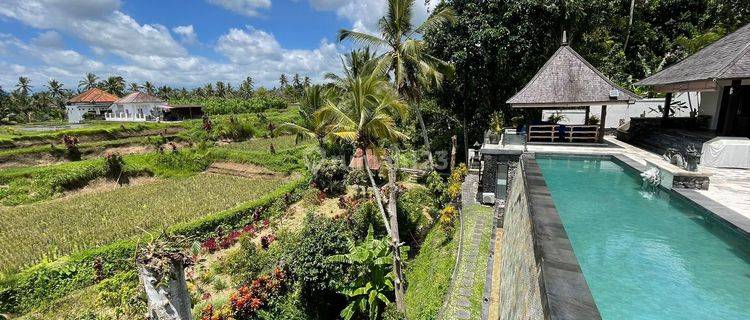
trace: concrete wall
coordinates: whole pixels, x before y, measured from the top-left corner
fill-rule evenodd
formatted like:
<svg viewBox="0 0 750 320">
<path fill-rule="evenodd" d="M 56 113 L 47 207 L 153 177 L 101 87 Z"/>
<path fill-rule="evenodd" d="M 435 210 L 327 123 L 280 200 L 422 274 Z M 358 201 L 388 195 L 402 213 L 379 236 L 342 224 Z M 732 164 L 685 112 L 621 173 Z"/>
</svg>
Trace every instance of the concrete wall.
<svg viewBox="0 0 750 320">
<path fill-rule="evenodd" d="M 503 222 L 504 232 L 502 247 L 502 258 L 500 292 L 500 319 L 544 319 L 543 307 L 539 283 L 540 269 L 536 262 L 534 254 L 534 244 L 532 236 L 532 224 L 527 197 L 524 188 L 524 179 L 521 174 L 515 174 L 511 186 Z M 520 173 L 520 169 L 516 167 L 516 172 Z"/>
<path fill-rule="evenodd" d="M 664 98 L 650 98 L 640 100 L 631 105 L 625 106 L 608 106 L 607 111 L 606 128 L 617 128 L 622 124 L 630 120 L 631 117 L 661 117 L 660 113 L 653 110 L 658 110 L 658 106 L 664 106 Z M 560 124 L 570 124 L 572 125 L 584 123 L 585 113 L 585 109 L 573 109 L 555 110 L 543 110 L 542 119 L 546 120 L 551 114 L 559 113 L 565 116 L 564 120 L 560 121 Z M 704 96 L 691 91 L 691 93 L 678 93 L 673 97 L 673 101 L 683 101 L 687 107 L 691 102 L 694 108 L 700 106 Z M 601 106 L 591 106 L 590 111 L 590 115 L 595 116 L 601 119 Z M 689 116 L 689 108 L 676 111 L 676 117 L 685 117 Z M 702 114 L 712 114 L 700 112 Z"/>
</svg>

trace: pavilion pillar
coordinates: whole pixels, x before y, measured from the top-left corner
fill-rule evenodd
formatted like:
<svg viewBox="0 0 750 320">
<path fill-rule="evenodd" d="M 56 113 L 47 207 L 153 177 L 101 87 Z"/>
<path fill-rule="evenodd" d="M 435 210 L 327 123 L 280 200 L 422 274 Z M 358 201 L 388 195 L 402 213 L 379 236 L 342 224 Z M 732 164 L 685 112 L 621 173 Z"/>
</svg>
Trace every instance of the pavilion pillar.
<svg viewBox="0 0 750 320">
<path fill-rule="evenodd" d="M 670 113 L 672 98 L 672 94 L 673 93 L 670 92 L 666 93 L 661 123 L 662 127 L 664 127 L 667 125 L 668 119 Z"/>
<path fill-rule="evenodd" d="M 604 136 L 606 124 L 607 107 L 606 105 L 602 105 L 601 110 L 601 118 L 600 120 L 599 127 L 598 142 L 602 142 Z"/>
<path fill-rule="evenodd" d="M 584 125 L 588 125 L 589 124 L 590 110 L 590 106 L 586 106 L 585 109 Z"/>
</svg>

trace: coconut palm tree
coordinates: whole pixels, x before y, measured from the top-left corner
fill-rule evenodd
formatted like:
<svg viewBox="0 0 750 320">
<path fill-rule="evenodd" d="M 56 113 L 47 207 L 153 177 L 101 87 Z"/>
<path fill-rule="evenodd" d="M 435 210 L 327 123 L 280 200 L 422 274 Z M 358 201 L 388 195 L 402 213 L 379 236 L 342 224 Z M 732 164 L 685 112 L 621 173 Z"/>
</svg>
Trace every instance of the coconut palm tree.
<svg viewBox="0 0 750 320">
<path fill-rule="evenodd" d="M 118 97 L 123 95 L 126 86 L 124 78 L 120 76 L 111 76 L 101 83 L 102 89 L 107 92 L 114 95 L 118 96 Z"/>
<path fill-rule="evenodd" d="M 152 95 L 153 95 L 155 90 L 155 86 L 151 83 L 148 81 L 146 81 L 142 87 L 146 92 L 147 94 Z"/>
<path fill-rule="evenodd" d="M 99 79 L 95 74 L 91 73 L 87 73 L 84 79 L 80 81 L 79 81 L 78 85 L 79 89 L 86 90 L 88 90 L 96 87 Z"/>
<path fill-rule="evenodd" d="M 50 79 L 46 86 L 48 90 L 50 96 L 53 101 L 53 103 L 59 107 L 63 107 L 63 99 L 66 95 L 66 91 L 63 86 L 60 82 L 54 79 Z"/>
<path fill-rule="evenodd" d="M 434 168 L 434 164 L 429 139 L 421 112 L 418 105 L 421 99 L 421 91 L 423 87 L 441 85 L 445 76 L 452 76 L 454 70 L 450 64 L 431 55 L 426 52 L 424 42 L 417 38 L 426 31 L 426 30 L 454 20 L 454 11 L 447 7 L 435 12 L 419 26 L 415 26 L 412 21 L 415 0 L 388 0 L 387 14 L 378 21 L 380 36 L 349 30 L 340 30 L 338 38 L 342 41 L 349 39 L 359 43 L 375 47 L 385 47 L 388 51 L 382 55 L 390 64 L 390 69 L 393 73 L 396 88 L 401 97 L 405 99 L 410 103 L 416 114 L 420 125 L 424 142 L 428 152 L 428 160 Z"/>
<path fill-rule="evenodd" d="M 398 94 L 388 82 L 386 78 L 388 67 L 387 60 L 372 61 L 373 66 L 362 69 L 371 71 L 354 76 L 350 69 L 344 68 L 346 78 L 341 78 L 337 85 L 343 94 L 335 102 L 328 98 L 324 105 L 315 113 L 324 121 L 333 123 L 330 134 L 339 139 L 352 144 L 365 152 L 363 159 L 363 165 L 368 176 L 375 195 L 378 208 L 385 227 L 392 240 L 393 256 L 393 267 L 396 278 L 394 285 L 397 306 L 399 310 L 404 311 L 404 285 L 400 254 L 400 244 L 396 206 L 389 206 L 390 220 L 385 213 L 381 193 L 375 181 L 367 160 L 367 152 L 383 153 L 382 142 L 393 143 L 407 139 L 406 135 L 399 131 L 396 125 L 396 119 L 405 117 L 408 113 L 408 104 L 400 98 Z M 390 190 L 395 190 L 395 179 L 389 179 Z"/>
<path fill-rule="evenodd" d="M 140 90 L 140 85 L 134 82 L 130 83 L 128 90 L 131 92 L 136 92 Z"/>
<path fill-rule="evenodd" d="M 333 123 L 324 119 L 321 114 L 315 112 L 325 104 L 326 100 L 331 98 L 331 93 L 322 86 L 316 85 L 305 88 L 303 97 L 300 101 L 300 107 L 298 111 L 301 119 L 298 123 L 288 122 L 281 124 L 277 129 L 277 134 L 292 134 L 296 136 L 295 143 L 298 143 L 306 139 L 313 139 L 317 141 L 320 153 L 324 156 L 325 148 L 325 140 L 331 138 L 330 134 Z"/>
<path fill-rule="evenodd" d="M 18 78 L 18 82 L 16 85 L 16 90 L 19 94 L 24 95 L 28 95 L 32 86 L 30 85 L 30 81 L 28 77 L 20 77 Z"/>
</svg>

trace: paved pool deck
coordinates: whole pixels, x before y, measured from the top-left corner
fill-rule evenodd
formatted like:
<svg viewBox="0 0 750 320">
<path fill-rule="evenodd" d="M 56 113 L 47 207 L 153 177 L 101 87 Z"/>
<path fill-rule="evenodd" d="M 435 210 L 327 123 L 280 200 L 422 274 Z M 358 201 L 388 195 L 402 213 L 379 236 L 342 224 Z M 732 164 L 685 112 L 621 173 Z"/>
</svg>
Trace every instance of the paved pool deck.
<svg viewBox="0 0 750 320">
<path fill-rule="evenodd" d="M 750 170 L 714 168 L 699 166 L 699 172 L 710 174 L 710 184 L 708 190 L 689 190 L 695 192 L 717 203 L 750 220 Z M 605 143 L 601 145 L 574 145 L 552 144 L 528 144 L 526 149 L 530 152 L 545 153 L 578 154 L 608 154 L 612 155 L 621 154 L 628 157 L 642 165 L 646 165 L 646 160 L 662 165 L 669 164 L 659 155 L 618 140 L 613 136 L 604 136 Z M 523 150 L 523 146 L 505 146 L 486 144 L 482 149 L 497 150 Z"/>
</svg>

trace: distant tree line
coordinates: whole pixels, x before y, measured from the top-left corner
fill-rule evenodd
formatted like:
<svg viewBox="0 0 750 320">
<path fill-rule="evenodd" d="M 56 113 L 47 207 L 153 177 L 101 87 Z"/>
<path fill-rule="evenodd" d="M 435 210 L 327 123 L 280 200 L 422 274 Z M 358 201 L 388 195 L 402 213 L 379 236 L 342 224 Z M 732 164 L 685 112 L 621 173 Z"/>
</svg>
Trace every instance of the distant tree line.
<svg viewBox="0 0 750 320">
<path fill-rule="evenodd" d="M 219 81 L 190 89 L 184 87 L 158 86 L 149 81 L 140 84 L 135 82 L 127 83 L 123 76 L 112 76 L 102 79 L 92 73 L 88 73 L 78 83 L 78 87 L 74 89 L 65 88 L 63 84 L 57 80 L 51 79 L 42 87 L 35 89 L 28 77 L 19 77 L 18 82 L 15 87 L 7 91 L 0 86 L 0 124 L 26 123 L 30 122 L 63 119 L 65 115 L 65 102 L 72 97 L 92 88 L 97 88 L 119 97 L 138 91 L 147 93 L 168 101 L 193 102 L 210 100 L 212 105 L 220 105 L 224 99 L 231 99 L 233 105 L 246 104 L 241 101 L 258 97 L 253 101 L 253 105 L 271 105 L 277 108 L 282 101 L 284 105 L 291 102 L 296 102 L 302 95 L 305 88 L 311 85 L 310 77 L 302 77 L 298 74 L 294 74 L 290 84 L 286 75 L 282 74 L 279 79 L 279 86 L 269 89 L 262 87 L 256 89 L 254 80 L 248 76 L 240 84 L 235 87 L 229 82 Z"/>
</svg>

